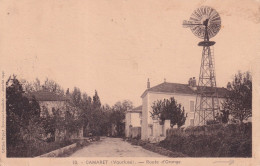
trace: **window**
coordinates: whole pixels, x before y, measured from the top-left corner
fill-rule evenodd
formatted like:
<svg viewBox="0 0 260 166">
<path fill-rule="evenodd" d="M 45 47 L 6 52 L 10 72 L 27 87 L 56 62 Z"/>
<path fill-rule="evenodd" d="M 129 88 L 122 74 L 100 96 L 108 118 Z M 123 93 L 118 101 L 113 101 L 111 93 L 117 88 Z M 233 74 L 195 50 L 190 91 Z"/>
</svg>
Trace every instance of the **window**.
<svg viewBox="0 0 260 166">
<path fill-rule="evenodd" d="M 194 126 L 194 119 L 190 119 L 190 126 Z"/>
<path fill-rule="evenodd" d="M 190 112 L 194 112 L 194 101 L 190 101 Z"/>
</svg>

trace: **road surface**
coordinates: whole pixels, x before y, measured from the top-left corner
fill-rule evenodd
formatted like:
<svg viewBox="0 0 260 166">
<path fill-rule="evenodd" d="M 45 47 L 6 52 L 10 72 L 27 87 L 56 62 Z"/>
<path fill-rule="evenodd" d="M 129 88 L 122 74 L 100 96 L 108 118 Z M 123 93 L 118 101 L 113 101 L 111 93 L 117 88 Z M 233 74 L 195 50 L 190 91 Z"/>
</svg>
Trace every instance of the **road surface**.
<svg viewBox="0 0 260 166">
<path fill-rule="evenodd" d="M 125 141 L 120 138 L 103 137 L 102 136 L 100 141 L 94 142 L 87 146 L 73 153 L 70 157 L 167 157 L 147 150 L 139 146 L 132 145 L 129 143 Z"/>
</svg>

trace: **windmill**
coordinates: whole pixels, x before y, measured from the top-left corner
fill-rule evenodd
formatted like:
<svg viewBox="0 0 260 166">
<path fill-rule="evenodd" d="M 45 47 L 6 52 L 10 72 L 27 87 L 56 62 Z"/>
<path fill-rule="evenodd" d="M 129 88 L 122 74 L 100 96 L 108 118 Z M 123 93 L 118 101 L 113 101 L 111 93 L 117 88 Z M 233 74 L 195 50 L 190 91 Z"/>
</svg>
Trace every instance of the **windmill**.
<svg viewBox="0 0 260 166">
<path fill-rule="evenodd" d="M 215 63 L 214 60 L 214 49 L 213 47 L 215 43 L 214 41 L 209 41 L 209 39 L 215 36 L 219 31 L 221 27 L 221 19 L 217 11 L 210 7 L 206 6 L 202 6 L 194 11 L 188 21 L 183 21 L 183 27 L 190 28 L 193 34 L 200 38 L 204 40 L 200 42 L 197 45 L 203 47 L 202 52 L 202 56 L 200 69 L 199 80 L 197 88 L 197 92 L 195 108 L 194 117 L 194 125 L 205 125 L 208 120 L 214 120 L 216 113 L 219 112 L 219 103 L 217 90 L 216 85 Z"/>
</svg>

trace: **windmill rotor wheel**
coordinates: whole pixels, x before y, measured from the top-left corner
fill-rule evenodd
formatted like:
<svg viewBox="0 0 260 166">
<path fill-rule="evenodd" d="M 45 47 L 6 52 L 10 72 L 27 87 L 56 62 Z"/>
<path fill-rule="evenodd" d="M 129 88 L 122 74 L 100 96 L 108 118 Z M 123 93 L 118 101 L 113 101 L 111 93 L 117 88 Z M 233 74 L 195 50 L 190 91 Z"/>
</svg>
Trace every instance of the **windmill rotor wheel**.
<svg viewBox="0 0 260 166">
<path fill-rule="evenodd" d="M 190 17 L 189 22 L 190 23 L 189 26 L 193 34 L 198 37 L 203 39 L 205 36 L 206 30 L 206 26 L 207 28 L 208 37 L 211 38 L 215 36 L 219 31 L 221 27 L 221 20 L 220 16 L 216 10 L 210 7 L 206 6 L 202 6 L 194 11 Z"/>
</svg>

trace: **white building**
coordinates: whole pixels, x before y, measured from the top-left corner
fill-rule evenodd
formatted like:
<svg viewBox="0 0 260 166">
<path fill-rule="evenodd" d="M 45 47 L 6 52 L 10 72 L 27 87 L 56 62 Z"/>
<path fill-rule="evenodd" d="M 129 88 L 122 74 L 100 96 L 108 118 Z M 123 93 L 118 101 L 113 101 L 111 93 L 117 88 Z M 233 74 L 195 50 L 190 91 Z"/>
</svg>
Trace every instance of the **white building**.
<svg viewBox="0 0 260 166">
<path fill-rule="evenodd" d="M 142 120 L 142 106 L 137 107 L 132 109 L 127 110 L 125 117 L 125 135 L 126 137 L 130 137 L 133 133 L 132 132 L 133 127 L 134 128 L 139 128 L 137 127 L 141 128 Z M 139 129 L 135 129 L 137 130 Z"/>
<path fill-rule="evenodd" d="M 192 83 L 190 80 L 188 84 L 170 83 L 165 81 L 165 82 L 150 88 L 150 83 L 148 78 L 147 87 L 147 88 L 143 93 L 141 96 L 142 100 L 142 117 L 141 138 L 142 140 L 146 140 L 151 138 L 154 137 L 153 120 L 151 116 L 152 108 L 153 103 L 159 100 L 168 99 L 172 97 L 185 108 L 185 113 L 187 113 L 187 117 L 184 126 L 185 127 L 194 125 L 194 115 L 196 100 L 196 84 L 195 77 Z M 218 95 L 219 97 L 220 105 L 221 107 L 221 103 L 224 99 L 224 97 L 227 92 L 228 91 L 224 88 L 217 88 Z M 165 130 L 166 132 L 165 126 L 159 125 L 158 130 L 162 133 L 158 135 L 161 136 L 165 137 Z"/>
</svg>

